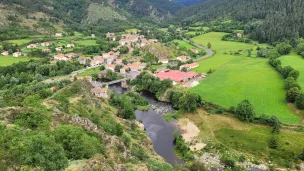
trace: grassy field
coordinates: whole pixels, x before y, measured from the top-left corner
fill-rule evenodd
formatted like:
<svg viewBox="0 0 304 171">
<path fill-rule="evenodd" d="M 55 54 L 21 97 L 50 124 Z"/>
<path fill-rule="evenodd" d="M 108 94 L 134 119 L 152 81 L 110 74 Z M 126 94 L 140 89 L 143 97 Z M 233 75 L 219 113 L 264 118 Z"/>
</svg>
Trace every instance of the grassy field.
<svg viewBox="0 0 304 171">
<path fill-rule="evenodd" d="M 213 74 L 204 80 L 197 86 L 191 89 L 191 91 L 197 93 L 202 96 L 203 99 L 223 106 L 227 108 L 231 106 L 235 106 L 243 100 L 248 99 L 253 105 L 257 115 L 265 114 L 270 116 L 275 115 L 284 123 L 296 124 L 300 123 L 300 117 L 296 116 L 288 106 L 285 100 L 285 93 L 283 80 L 275 70 L 269 66 L 267 59 L 248 57 L 244 55 L 236 56 L 230 55 L 229 51 L 238 51 L 240 50 L 245 51 L 249 49 L 256 49 L 257 45 L 233 42 L 221 41 L 221 37 L 226 33 L 210 33 L 193 38 L 194 42 L 204 45 L 211 41 L 212 49 L 216 51 L 216 54 L 212 57 L 208 59 L 200 61 L 200 67 L 193 70 L 200 73 L 208 71 L 210 69 L 216 70 Z"/>
<path fill-rule="evenodd" d="M 139 30 L 135 28 L 131 29 L 126 30 L 127 33 L 135 33 Z"/>
<path fill-rule="evenodd" d="M 288 65 L 292 66 L 292 67 L 300 72 L 300 77 L 298 78 L 298 82 L 301 86 L 303 90 L 304 88 L 304 58 L 298 55 L 294 52 L 293 52 L 289 55 L 288 55 L 278 58 L 281 60 L 282 64 L 282 66 L 288 66 Z"/>
<path fill-rule="evenodd" d="M 184 47 L 188 49 L 191 49 L 196 48 L 194 46 L 184 41 L 181 40 L 177 40 L 179 41 L 175 41 L 177 42 L 179 47 Z"/>
<path fill-rule="evenodd" d="M 33 58 L 22 57 L 20 58 L 16 58 L 12 56 L 0 56 L 0 66 L 6 66 L 11 65 L 15 63 L 29 61 L 31 59 L 35 59 Z"/>
<path fill-rule="evenodd" d="M 21 39 L 15 40 L 11 40 L 5 41 L 8 43 L 17 44 L 18 46 L 27 44 L 33 40 L 33 39 L 28 38 L 26 39 Z"/>
<path fill-rule="evenodd" d="M 288 130 L 282 130 L 278 136 L 278 140 L 279 150 L 275 150 L 268 148 L 268 142 L 272 136 L 271 132 L 271 128 L 263 126 L 245 123 L 241 122 L 234 118 L 229 116 L 219 115 L 208 115 L 203 111 L 199 111 L 199 114 L 188 114 L 185 116 L 194 121 L 200 130 L 199 139 L 206 142 L 206 140 L 212 140 L 212 143 L 220 144 L 230 151 L 235 151 L 242 152 L 246 154 L 249 154 L 248 158 L 254 156 L 259 160 L 269 161 L 270 160 L 274 161 L 280 165 L 285 165 L 284 160 L 290 160 L 289 156 L 285 154 L 292 152 L 299 155 L 303 147 L 304 139 L 303 133 L 296 132 Z M 281 152 L 283 151 L 287 153 Z"/>
<path fill-rule="evenodd" d="M 100 68 L 98 66 L 97 68 L 93 68 L 86 71 L 80 74 L 82 76 L 88 76 L 94 74 L 98 74 L 96 73 L 100 72 Z"/>
<path fill-rule="evenodd" d="M 96 40 L 78 40 L 80 41 L 75 41 L 75 44 L 82 46 L 91 46 L 98 45 L 96 42 Z"/>
</svg>

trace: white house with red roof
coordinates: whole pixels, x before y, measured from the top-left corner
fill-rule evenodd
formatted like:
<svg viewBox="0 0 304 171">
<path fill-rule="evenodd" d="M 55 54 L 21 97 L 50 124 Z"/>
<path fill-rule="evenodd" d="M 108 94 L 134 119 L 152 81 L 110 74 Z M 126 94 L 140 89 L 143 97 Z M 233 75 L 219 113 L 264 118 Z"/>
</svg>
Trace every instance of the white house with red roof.
<svg viewBox="0 0 304 171">
<path fill-rule="evenodd" d="M 108 99 L 109 97 L 107 93 L 107 89 L 106 88 L 102 88 L 98 87 L 97 88 L 93 88 L 91 89 L 91 93 L 97 97 L 100 98 Z"/>
<path fill-rule="evenodd" d="M 197 62 L 189 64 L 182 65 L 181 64 L 180 69 L 181 71 L 184 67 L 185 68 L 188 70 L 186 71 L 199 67 L 199 63 L 195 63 Z"/>
<path fill-rule="evenodd" d="M 63 54 L 58 54 L 54 55 L 53 59 L 54 57 L 54 60 L 59 61 L 68 61 L 69 59 Z"/>
<path fill-rule="evenodd" d="M 67 46 L 65 47 L 70 48 L 74 48 L 75 46 L 72 42 L 71 44 L 67 44 Z"/>
<path fill-rule="evenodd" d="M 176 58 L 178 60 L 182 62 L 185 62 L 189 60 L 191 58 L 187 56 L 180 56 Z"/>
<path fill-rule="evenodd" d="M 36 44 L 31 44 L 27 46 L 28 49 L 32 49 L 37 48 L 38 45 Z"/>
<path fill-rule="evenodd" d="M 80 64 L 84 65 L 89 61 L 91 61 L 91 57 L 87 57 L 83 58 L 80 58 L 79 61 Z"/>
<path fill-rule="evenodd" d="M 9 54 L 9 51 L 5 51 L 1 53 L 1 55 L 6 56 L 10 55 Z"/>
<path fill-rule="evenodd" d="M 56 47 L 55 50 L 58 51 L 62 51 L 63 49 L 63 47 Z"/>
<path fill-rule="evenodd" d="M 44 42 L 40 44 L 42 45 L 40 46 L 46 47 L 51 45 L 51 43 L 49 42 Z"/>
<path fill-rule="evenodd" d="M 90 63 L 91 68 L 92 67 L 96 66 L 100 66 L 100 65 L 104 64 L 104 59 L 100 59 L 102 60 L 92 60 Z"/>
<path fill-rule="evenodd" d="M 111 64 L 106 64 L 105 67 L 105 69 L 110 70 L 114 72 L 115 70 L 115 65 Z"/>
<path fill-rule="evenodd" d="M 14 55 L 13 56 L 17 58 L 23 55 L 22 54 L 21 52 L 16 52 L 12 54 Z"/>
<path fill-rule="evenodd" d="M 168 79 L 173 81 L 174 83 L 175 85 L 175 83 L 186 82 L 198 76 L 198 74 L 194 72 L 182 72 L 178 70 L 170 70 L 166 72 L 160 72 L 156 74 L 156 77 L 160 78 L 162 80 Z"/>
</svg>

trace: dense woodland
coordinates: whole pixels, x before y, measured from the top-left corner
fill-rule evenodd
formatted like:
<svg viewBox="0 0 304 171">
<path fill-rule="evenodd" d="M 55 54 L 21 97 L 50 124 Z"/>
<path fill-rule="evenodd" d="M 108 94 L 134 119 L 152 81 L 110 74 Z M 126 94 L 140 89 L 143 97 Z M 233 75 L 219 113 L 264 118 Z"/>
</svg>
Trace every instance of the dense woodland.
<svg viewBox="0 0 304 171">
<path fill-rule="evenodd" d="M 300 0 L 266 0 L 268 1 L 260 0 L 253 1 L 247 0 L 215 0 L 209 1 L 181 10 L 177 15 L 178 20 L 190 21 L 189 20 L 193 22 L 203 20 L 209 21 L 219 17 L 230 18 L 234 20 L 240 21 L 246 24 L 245 33 L 250 34 L 251 38 L 258 40 L 263 43 L 266 42 L 271 43 L 279 41 L 283 41 L 293 39 L 304 36 L 304 20 L 303 13 L 304 3 Z"/>
</svg>

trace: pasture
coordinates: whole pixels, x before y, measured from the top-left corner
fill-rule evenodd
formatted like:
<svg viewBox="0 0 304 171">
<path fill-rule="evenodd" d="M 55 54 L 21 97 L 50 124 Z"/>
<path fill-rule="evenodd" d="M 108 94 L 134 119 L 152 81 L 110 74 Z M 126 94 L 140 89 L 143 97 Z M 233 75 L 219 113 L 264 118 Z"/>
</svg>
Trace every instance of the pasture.
<svg viewBox="0 0 304 171">
<path fill-rule="evenodd" d="M 75 44 L 81 46 L 91 46 L 98 45 L 96 41 L 97 40 L 93 40 L 87 39 L 89 40 L 83 40 L 75 41 Z"/>
<path fill-rule="evenodd" d="M 194 46 L 184 41 L 180 40 L 177 40 L 179 41 L 175 41 L 177 42 L 179 47 L 183 47 L 187 49 L 191 49 L 196 48 Z"/>
<path fill-rule="evenodd" d="M 24 57 L 16 58 L 12 56 L 0 56 L 0 66 L 7 66 L 11 65 L 15 63 L 28 61 L 32 58 Z"/>
<path fill-rule="evenodd" d="M 210 69 L 217 70 L 204 80 L 201 81 L 199 85 L 191 89 L 190 91 L 197 93 L 205 100 L 215 103 L 227 108 L 235 106 L 243 100 L 248 99 L 253 105 L 257 115 L 261 115 L 264 114 L 269 116 L 276 115 L 283 123 L 296 124 L 300 123 L 300 118 L 294 114 L 292 110 L 288 106 L 285 100 L 284 82 L 280 75 L 269 65 L 267 59 L 251 57 L 247 57 L 243 54 L 237 56 L 230 54 L 230 51 L 245 51 L 249 49 L 256 49 L 257 46 L 265 46 L 263 45 L 257 45 L 233 42 L 221 41 L 221 37 L 227 33 L 209 33 L 193 38 L 195 43 L 205 45 L 210 41 L 212 45 L 212 49 L 217 52 L 214 56 L 208 59 L 200 61 L 200 66 L 193 71 L 202 72 L 206 72 Z"/>
<path fill-rule="evenodd" d="M 93 74 L 98 74 L 96 73 L 100 72 L 100 67 L 95 68 L 89 69 L 85 71 L 80 74 L 82 76 L 89 76 Z"/>
<path fill-rule="evenodd" d="M 283 56 L 279 58 L 281 62 L 283 67 L 288 65 L 292 66 L 292 67 L 300 72 L 300 75 L 297 81 L 301 86 L 303 90 L 304 86 L 304 58 L 300 56 L 293 52 L 289 55 Z"/>
<path fill-rule="evenodd" d="M 192 120 L 197 125 L 200 130 L 198 138 L 199 139 L 205 142 L 208 138 L 212 140 L 214 146 L 218 146 L 215 144 L 221 144 L 225 149 L 225 151 L 229 150 L 232 153 L 236 151 L 244 153 L 249 157 L 253 156 L 257 159 L 267 161 L 271 160 L 280 165 L 284 165 L 285 159 L 290 160 L 287 156 L 291 153 L 299 154 L 303 148 L 304 138 L 303 133 L 286 130 L 283 129 L 278 136 L 278 140 L 279 150 L 275 150 L 268 148 L 268 142 L 272 136 L 270 127 L 245 123 L 238 121 L 237 119 L 230 116 L 218 115 L 212 115 L 204 114 L 204 111 L 199 111 L 199 114 L 194 115 L 192 114 L 187 114 L 186 117 Z"/>
</svg>

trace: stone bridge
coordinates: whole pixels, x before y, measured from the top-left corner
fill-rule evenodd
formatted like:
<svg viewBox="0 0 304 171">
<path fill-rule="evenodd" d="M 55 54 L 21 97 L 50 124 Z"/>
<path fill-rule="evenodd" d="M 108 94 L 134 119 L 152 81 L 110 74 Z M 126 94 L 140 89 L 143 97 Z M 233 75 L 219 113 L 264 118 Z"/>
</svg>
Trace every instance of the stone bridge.
<svg viewBox="0 0 304 171">
<path fill-rule="evenodd" d="M 122 84 L 120 85 L 124 88 L 127 88 L 127 80 L 133 79 L 131 77 L 127 77 L 122 79 L 112 81 L 110 82 L 106 82 L 99 84 L 98 83 L 98 87 L 107 87 L 108 89 L 108 86 L 113 84 L 120 83 Z"/>
</svg>

